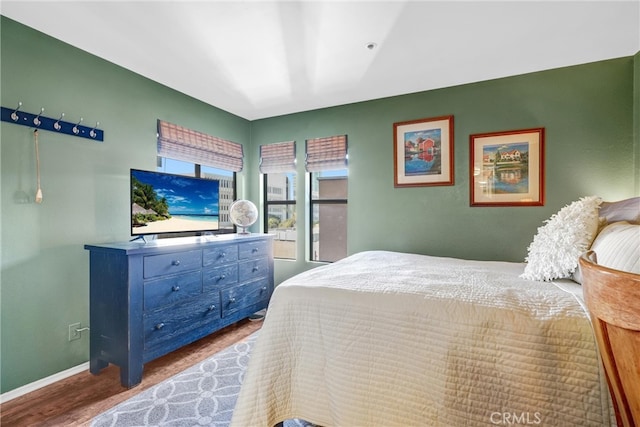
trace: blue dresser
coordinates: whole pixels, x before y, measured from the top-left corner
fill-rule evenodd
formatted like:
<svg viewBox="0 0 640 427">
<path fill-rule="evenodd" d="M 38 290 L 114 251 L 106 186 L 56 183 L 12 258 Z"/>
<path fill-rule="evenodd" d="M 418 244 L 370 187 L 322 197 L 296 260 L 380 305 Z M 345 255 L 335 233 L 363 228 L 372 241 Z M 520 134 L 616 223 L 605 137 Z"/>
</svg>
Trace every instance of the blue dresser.
<svg viewBox="0 0 640 427">
<path fill-rule="evenodd" d="M 129 388 L 140 383 L 145 363 L 201 338 L 267 307 L 274 286 L 273 263 L 273 236 L 264 234 L 229 234 L 215 236 L 161 239 L 146 242 L 142 241 L 84 246 L 90 253 L 90 373 L 97 374 L 110 363 L 119 366 L 122 385 Z"/>
</svg>

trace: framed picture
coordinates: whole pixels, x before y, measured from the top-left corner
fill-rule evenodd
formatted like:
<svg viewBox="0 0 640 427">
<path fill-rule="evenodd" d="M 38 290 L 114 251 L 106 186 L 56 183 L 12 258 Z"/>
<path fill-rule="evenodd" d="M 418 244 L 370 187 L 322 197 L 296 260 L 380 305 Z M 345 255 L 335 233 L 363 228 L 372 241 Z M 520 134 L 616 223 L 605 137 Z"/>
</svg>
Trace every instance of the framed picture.
<svg viewBox="0 0 640 427">
<path fill-rule="evenodd" d="M 431 186 L 454 185 L 453 138 L 453 116 L 441 116 L 443 117 L 430 118 L 394 123 L 393 127 L 394 133 L 394 187 Z"/>
<path fill-rule="evenodd" d="M 529 129 L 470 135 L 470 192 L 471 206 L 544 206 L 544 128 L 533 128 Z"/>
</svg>

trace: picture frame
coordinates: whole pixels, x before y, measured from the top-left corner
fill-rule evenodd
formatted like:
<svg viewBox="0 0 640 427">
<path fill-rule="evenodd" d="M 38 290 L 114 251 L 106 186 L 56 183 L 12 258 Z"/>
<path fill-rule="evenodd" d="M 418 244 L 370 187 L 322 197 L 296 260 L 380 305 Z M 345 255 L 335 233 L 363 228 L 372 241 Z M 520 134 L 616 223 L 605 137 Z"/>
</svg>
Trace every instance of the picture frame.
<svg viewBox="0 0 640 427">
<path fill-rule="evenodd" d="M 393 123 L 394 143 L 394 187 L 441 186 L 454 185 L 454 120 L 452 115 Z"/>
<path fill-rule="evenodd" d="M 545 193 L 544 182 L 544 154 L 545 132 L 544 127 L 498 132 L 475 134 L 470 135 L 470 206 L 543 206 Z"/>
</svg>

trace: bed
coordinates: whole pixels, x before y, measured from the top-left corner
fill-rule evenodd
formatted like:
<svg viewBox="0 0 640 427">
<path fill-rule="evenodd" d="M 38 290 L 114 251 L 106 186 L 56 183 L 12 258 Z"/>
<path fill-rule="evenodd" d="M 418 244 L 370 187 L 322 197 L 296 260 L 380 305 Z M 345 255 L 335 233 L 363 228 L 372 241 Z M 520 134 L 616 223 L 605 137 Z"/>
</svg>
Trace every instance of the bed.
<svg viewBox="0 0 640 427">
<path fill-rule="evenodd" d="M 477 261 L 386 251 L 366 251 L 300 274 L 278 285 L 274 293 L 250 361 L 234 413 L 231 426 L 272 426 L 286 419 L 298 418 L 322 426 L 469 426 L 525 424 L 552 426 L 602 426 L 616 424 L 590 321 L 583 301 L 579 278 L 573 276 L 551 280 L 526 279 L 529 263 Z M 587 249 L 596 243 L 602 220 L 587 240 Z M 566 222 L 560 211 L 554 218 Z M 596 222 L 601 202 L 596 202 Z"/>
</svg>

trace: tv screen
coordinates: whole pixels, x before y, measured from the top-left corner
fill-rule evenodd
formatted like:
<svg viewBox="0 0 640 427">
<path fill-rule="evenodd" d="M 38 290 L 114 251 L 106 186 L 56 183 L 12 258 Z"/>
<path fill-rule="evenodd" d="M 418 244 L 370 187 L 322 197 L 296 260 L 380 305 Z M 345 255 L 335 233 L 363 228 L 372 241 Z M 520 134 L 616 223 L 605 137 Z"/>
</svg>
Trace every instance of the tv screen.
<svg viewBox="0 0 640 427">
<path fill-rule="evenodd" d="M 131 235 L 136 236 L 172 233 L 203 232 L 219 230 L 219 181 L 215 180 L 143 170 L 131 169 L 130 177 L 131 197 Z"/>
</svg>

